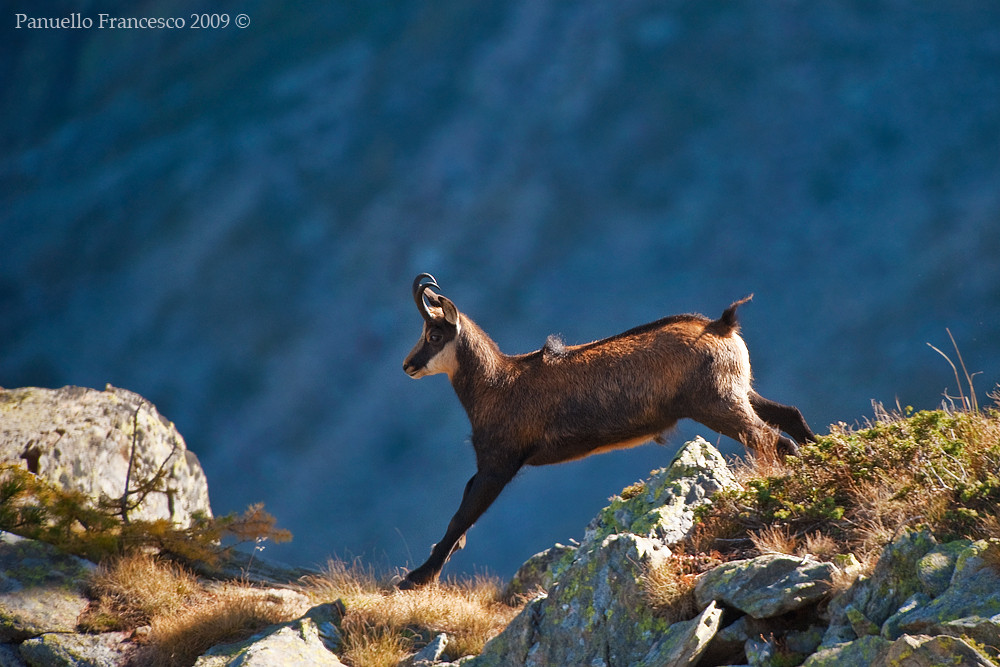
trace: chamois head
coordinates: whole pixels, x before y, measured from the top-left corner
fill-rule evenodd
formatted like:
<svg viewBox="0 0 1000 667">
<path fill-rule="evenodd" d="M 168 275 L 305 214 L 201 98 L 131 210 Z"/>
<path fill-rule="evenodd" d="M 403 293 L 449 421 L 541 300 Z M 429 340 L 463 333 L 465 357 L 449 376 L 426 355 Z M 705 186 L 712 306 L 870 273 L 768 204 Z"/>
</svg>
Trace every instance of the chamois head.
<svg viewBox="0 0 1000 667">
<path fill-rule="evenodd" d="M 441 289 L 431 274 L 423 273 L 416 277 L 413 283 L 413 297 L 424 322 L 421 336 L 404 361 L 403 370 L 414 379 L 443 372 L 451 376 L 457 366 L 455 350 L 455 343 L 461 328 L 459 313 L 454 303 L 431 289 Z"/>
</svg>

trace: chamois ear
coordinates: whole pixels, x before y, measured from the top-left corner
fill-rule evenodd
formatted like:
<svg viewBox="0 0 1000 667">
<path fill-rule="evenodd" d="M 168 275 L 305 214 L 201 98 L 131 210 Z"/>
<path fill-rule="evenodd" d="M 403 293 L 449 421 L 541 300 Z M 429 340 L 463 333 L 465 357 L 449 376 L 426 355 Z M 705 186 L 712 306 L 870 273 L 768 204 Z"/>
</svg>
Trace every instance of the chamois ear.
<svg viewBox="0 0 1000 667">
<path fill-rule="evenodd" d="M 439 304 L 443 311 L 445 320 L 450 324 L 454 325 L 458 323 L 459 315 L 458 309 L 452 301 L 446 297 L 442 296 L 439 296 Z"/>
<path fill-rule="evenodd" d="M 436 308 L 441 306 L 439 299 L 441 297 L 431 289 L 426 289 L 423 294 L 430 306 Z"/>
</svg>

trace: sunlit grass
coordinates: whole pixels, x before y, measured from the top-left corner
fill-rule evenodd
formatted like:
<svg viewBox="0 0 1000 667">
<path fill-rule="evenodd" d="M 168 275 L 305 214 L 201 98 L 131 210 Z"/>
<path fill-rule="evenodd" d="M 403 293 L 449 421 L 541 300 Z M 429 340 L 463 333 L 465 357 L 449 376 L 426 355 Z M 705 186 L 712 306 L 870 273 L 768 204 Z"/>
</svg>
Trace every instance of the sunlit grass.
<svg viewBox="0 0 1000 667">
<path fill-rule="evenodd" d="M 372 667 L 384 665 L 394 665 L 441 633 L 447 633 L 451 637 L 445 653 L 453 659 L 480 653 L 486 641 L 500 632 L 520 610 L 520 606 L 508 604 L 502 600 L 502 591 L 498 581 L 485 576 L 463 581 L 450 581 L 410 591 L 400 591 L 376 576 L 371 569 L 330 560 L 323 575 L 307 579 L 306 590 L 319 599 L 327 601 L 341 599 L 347 610 L 341 625 L 344 638 L 343 660 L 354 667 Z"/>
</svg>

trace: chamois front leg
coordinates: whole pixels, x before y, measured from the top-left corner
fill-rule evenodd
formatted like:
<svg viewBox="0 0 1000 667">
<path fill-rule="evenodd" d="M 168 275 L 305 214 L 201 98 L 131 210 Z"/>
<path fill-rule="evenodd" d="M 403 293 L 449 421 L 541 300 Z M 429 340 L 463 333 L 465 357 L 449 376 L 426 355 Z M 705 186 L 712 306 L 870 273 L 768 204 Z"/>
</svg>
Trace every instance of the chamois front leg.
<svg viewBox="0 0 1000 667">
<path fill-rule="evenodd" d="M 754 390 L 749 393 L 750 404 L 761 419 L 787 433 L 799 444 L 815 441 L 816 437 L 799 410 L 793 406 L 784 405 L 763 397 Z"/>
<path fill-rule="evenodd" d="M 411 571 L 399 585 L 400 589 L 406 590 L 432 583 L 437 580 L 441 570 L 454 551 L 464 546 L 464 537 L 466 532 L 494 501 L 515 475 L 516 471 L 497 471 L 480 469 L 467 483 L 459 509 L 453 517 L 442 540 L 435 545 L 428 560 L 419 567 Z"/>
</svg>

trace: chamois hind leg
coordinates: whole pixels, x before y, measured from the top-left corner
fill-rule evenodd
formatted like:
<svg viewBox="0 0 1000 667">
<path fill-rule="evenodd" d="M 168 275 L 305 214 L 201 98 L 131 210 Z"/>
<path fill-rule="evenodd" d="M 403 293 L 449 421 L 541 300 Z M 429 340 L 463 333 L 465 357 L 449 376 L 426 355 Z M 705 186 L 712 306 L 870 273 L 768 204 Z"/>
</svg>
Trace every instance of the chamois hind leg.
<svg viewBox="0 0 1000 667">
<path fill-rule="evenodd" d="M 458 510 L 452 519 L 442 540 L 435 545 L 428 560 L 419 567 L 409 572 L 398 588 L 405 590 L 415 588 L 436 581 L 444 565 L 453 553 L 464 546 L 466 532 L 494 501 L 517 472 L 479 470 L 467 484 Z"/>
<path fill-rule="evenodd" d="M 788 454 L 794 454 L 798 448 L 795 442 L 779 433 L 759 417 L 748 401 L 736 401 L 727 405 L 727 411 L 713 411 L 713 413 L 692 417 L 697 421 L 722 434 L 740 442 L 755 456 L 765 456 L 777 454 L 782 457 Z"/>
<path fill-rule="evenodd" d="M 784 405 L 765 398 L 754 391 L 750 391 L 749 398 L 751 405 L 756 413 L 762 420 L 788 434 L 799 444 L 803 444 L 809 441 L 815 441 L 815 436 L 799 410 L 793 406 Z"/>
</svg>

